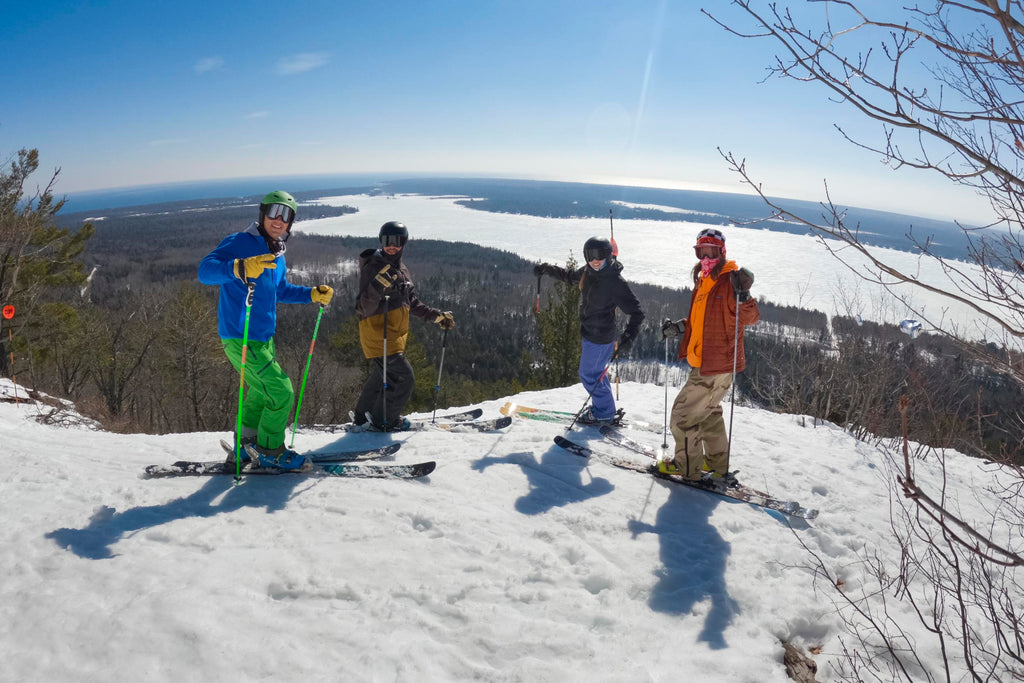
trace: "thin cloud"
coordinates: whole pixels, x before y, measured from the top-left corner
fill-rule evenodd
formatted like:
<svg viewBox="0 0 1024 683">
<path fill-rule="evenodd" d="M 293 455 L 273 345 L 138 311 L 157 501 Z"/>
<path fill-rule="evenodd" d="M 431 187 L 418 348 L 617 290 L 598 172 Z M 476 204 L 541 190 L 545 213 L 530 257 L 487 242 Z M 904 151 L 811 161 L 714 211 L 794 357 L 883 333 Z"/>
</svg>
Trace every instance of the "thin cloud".
<svg viewBox="0 0 1024 683">
<path fill-rule="evenodd" d="M 270 112 L 265 110 L 255 111 L 246 115 L 245 118 L 248 119 L 254 119 L 265 118 L 269 116 Z"/>
<path fill-rule="evenodd" d="M 276 68 L 277 73 L 283 75 L 289 75 L 309 71 L 321 67 L 328 63 L 330 56 L 326 53 L 302 53 L 286 57 L 278 61 Z"/>
<path fill-rule="evenodd" d="M 219 69 L 224 66 L 224 61 L 222 57 L 216 56 L 202 58 L 195 64 L 194 68 L 197 73 L 205 73 Z"/>
</svg>

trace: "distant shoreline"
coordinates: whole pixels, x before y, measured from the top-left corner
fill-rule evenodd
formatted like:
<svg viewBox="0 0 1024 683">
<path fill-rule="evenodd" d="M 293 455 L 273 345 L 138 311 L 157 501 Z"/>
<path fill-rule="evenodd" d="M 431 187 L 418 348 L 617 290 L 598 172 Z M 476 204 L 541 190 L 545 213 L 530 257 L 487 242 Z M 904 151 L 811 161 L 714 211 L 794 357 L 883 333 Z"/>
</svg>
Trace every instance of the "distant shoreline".
<svg viewBox="0 0 1024 683">
<path fill-rule="evenodd" d="M 807 234 L 810 230 L 804 225 L 771 218 L 768 209 L 759 197 L 737 193 L 654 188 L 560 181 L 369 174 L 330 175 L 248 178 L 122 188 L 69 195 L 61 224 L 101 216 L 104 210 L 118 213 L 127 208 L 168 204 L 160 210 L 171 212 L 222 204 L 254 203 L 269 189 L 287 189 L 301 201 L 314 201 L 317 197 L 340 193 L 362 194 L 367 192 L 440 196 L 462 196 L 468 199 L 458 202 L 473 210 L 556 218 L 608 218 L 611 210 L 615 220 L 691 221 L 698 217 L 700 222 L 725 226 L 732 224 L 794 234 Z M 946 258 L 967 259 L 970 249 L 962 229 L 952 222 L 854 207 L 845 208 L 847 224 L 858 230 L 866 244 L 914 252 L 908 236 L 911 232 L 919 242 L 930 237 L 932 250 Z M 823 211 L 820 204 L 798 200 L 778 200 L 812 220 L 819 220 Z"/>
</svg>

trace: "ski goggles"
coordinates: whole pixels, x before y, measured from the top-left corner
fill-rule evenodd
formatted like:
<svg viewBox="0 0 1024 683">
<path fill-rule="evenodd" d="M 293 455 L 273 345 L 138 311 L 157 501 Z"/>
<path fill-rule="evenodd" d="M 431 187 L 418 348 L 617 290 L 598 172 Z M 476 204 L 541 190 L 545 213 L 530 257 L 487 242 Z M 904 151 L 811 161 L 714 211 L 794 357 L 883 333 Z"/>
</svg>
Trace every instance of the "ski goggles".
<svg viewBox="0 0 1024 683">
<path fill-rule="evenodd" d="M 295 211 L 289 206 L 282 204 L 271 204 L 266 207 L 265 214 L 266 217 L 273 220 L 280 220 L 290 224 L 292 223 L 295 217 Z"/>
<path fill-rule="evenodd" d="M 695 252 L 697 259 L 709 258 L 713 259 L 721 257 L 721 248 L 714 245 L 708 245 L 698 245 L 694 247 Z"/>
<path fill-rule="evenodd" d="M 380 238 L 382 246 L 386 247 L 390 246 L 403 247 L 407 240 L 407 236 L 398 234 L 391 234 L 387 235 L 384 235 Z"/>
<path fill-rule="evenodd" d="M 584 256 L 586 261 L 588 262 L 596 260 L 605 260 L 608 256 L 607 250 L 604 248 L 597 247 L 599 248 L 592 248 L 584 249 Z"/>
</svg>

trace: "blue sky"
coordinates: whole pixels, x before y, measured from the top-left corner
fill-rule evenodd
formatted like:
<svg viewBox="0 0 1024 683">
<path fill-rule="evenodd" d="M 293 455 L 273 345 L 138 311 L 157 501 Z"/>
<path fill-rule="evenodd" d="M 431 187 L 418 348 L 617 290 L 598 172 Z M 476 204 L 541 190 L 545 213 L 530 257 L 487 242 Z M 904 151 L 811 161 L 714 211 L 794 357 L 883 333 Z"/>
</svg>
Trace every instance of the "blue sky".
<svg viewBox="0 0 1024 683">
<path fill-rule="evenodd" d="M 716 147 L 742 155 L 769 195 L 822 199 L 824 178 L 839 202 L 920 215 L 973 220 L 989 215 L 984 201 L 921 172 L 887 170 L 874 156 L 843 141 L 833 127 L 834 121 L 877 140 L 878 128 L 830 101 L 820 87 L 763 78 L 775 45 L 731 36 L 700 13 L 700 4 L 681 0 L 572 1 L 557 0 L 393 2 L 384 3 L 308 2 L 298 4 L 225 1 L 198 3 L 89 2 L 57 3 L 39 0 L 5 14 L 0 50 L 4 55 L 4 88 L 0 96 L 0 160 L 23 147 L 39 148 L 44 169 L 62 168 L 58 192 L 213 178 L 351 172 L 427 172 L 621 182 L 742 192 Z M 708 3 L 725 18 L 740 16 L 726 3 Z"/>
</svg>

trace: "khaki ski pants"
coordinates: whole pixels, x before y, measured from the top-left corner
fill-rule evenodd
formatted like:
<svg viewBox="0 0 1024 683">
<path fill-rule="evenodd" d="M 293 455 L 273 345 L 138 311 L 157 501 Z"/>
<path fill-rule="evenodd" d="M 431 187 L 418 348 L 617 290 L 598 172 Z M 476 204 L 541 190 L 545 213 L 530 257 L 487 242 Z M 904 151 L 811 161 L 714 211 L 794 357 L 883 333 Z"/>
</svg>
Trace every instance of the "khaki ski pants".
<svg viewBox="0 0 1024 683">
<path fill-rule="evenodd" d="M 722 475 L 728 473 L 728 441 L 721 402 L 730 388 L 732 379 L 731 373 L 702 376 L 699 368 L 693 368 L 688 379 L 674 401 L 670 417 L 671 430 L 675 440 L 675 461 L 681 475 L 690 479 L 699 479 L 703 467 Z"/>
</svg>

